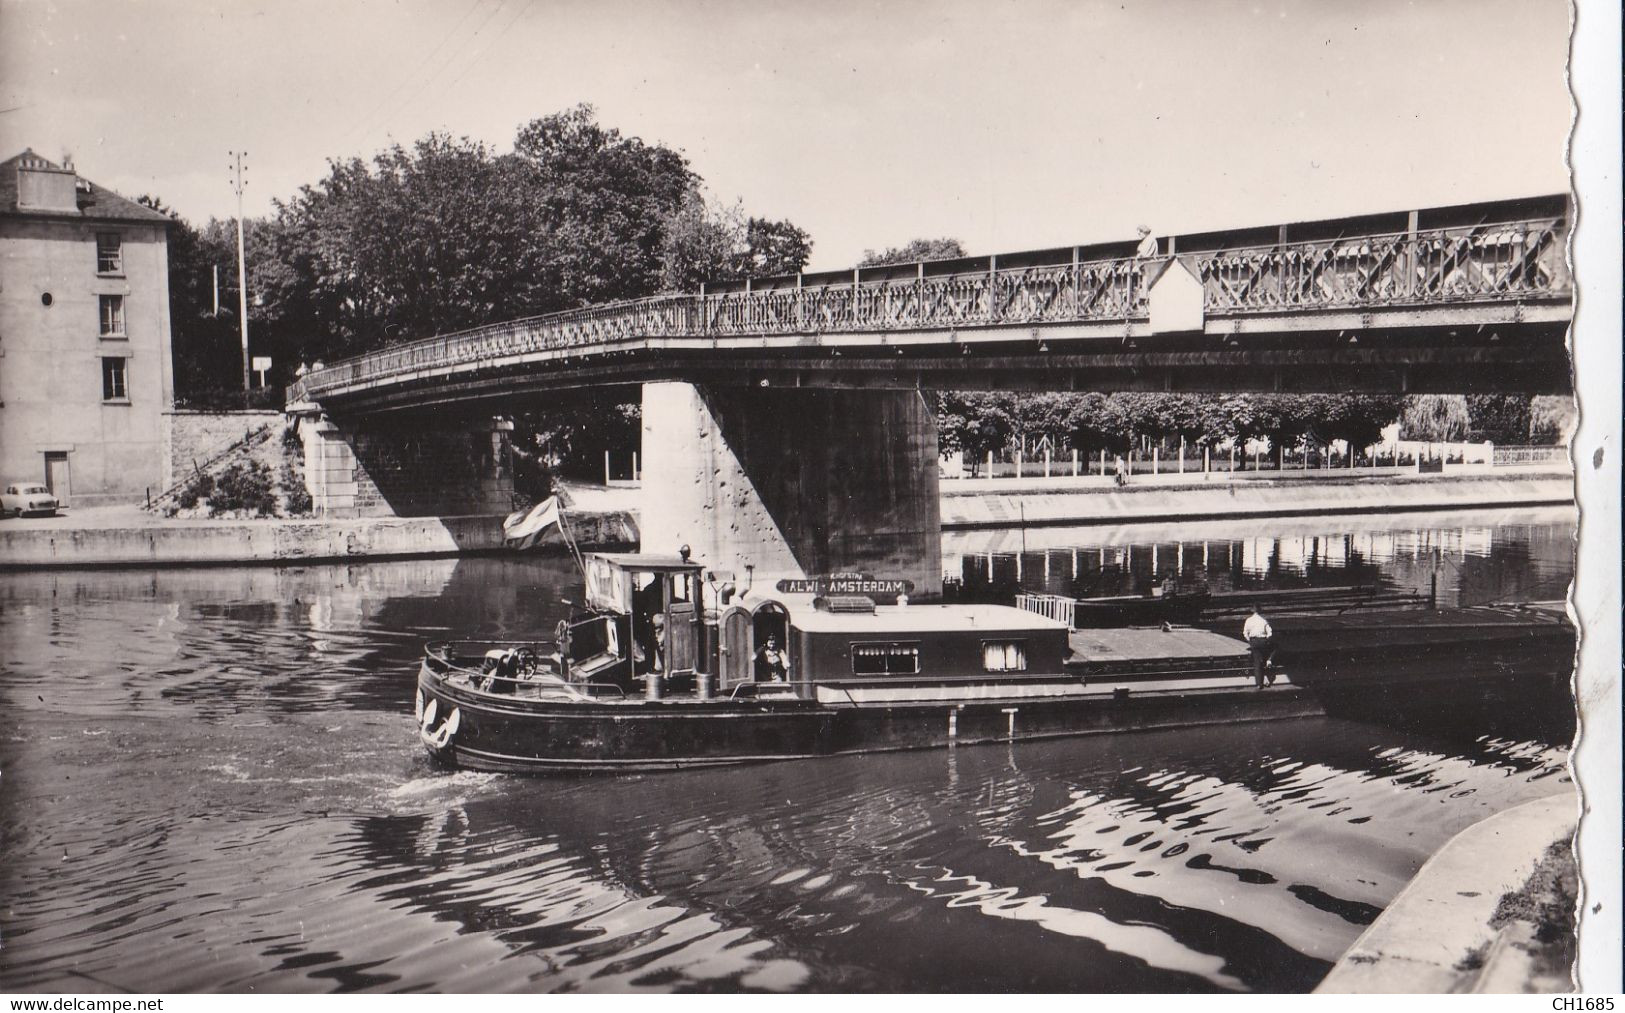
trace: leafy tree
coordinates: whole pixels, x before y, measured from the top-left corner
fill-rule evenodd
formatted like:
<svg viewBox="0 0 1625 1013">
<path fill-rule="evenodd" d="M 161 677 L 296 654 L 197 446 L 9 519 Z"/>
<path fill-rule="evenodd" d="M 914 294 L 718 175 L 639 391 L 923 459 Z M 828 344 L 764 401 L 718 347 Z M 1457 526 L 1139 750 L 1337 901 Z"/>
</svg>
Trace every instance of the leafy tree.
<svg viewBox="0 0 1625 1013">
<path fill-rule="evenodd" d="M 267 237 L 270 259 L 256 258 L 256 274 L 276 270 L 283 286 L 268 286 L 267 298 L 280 297 L 270 316 L 299 318 L 326 331 L 328 356 L 571 305 L 565 280 L 570 268 L 556 252 L 555 231 L 543 228 L 525 184 L 538 171 L 516 159 L 498 159 L 483 144 L 433 133 L 408 150 L 397 144 L 376 156 L 370 168 L 359 159 L 331 163 L 328 176 L 279 208 L 277 230 Z M 572 256 L 583 257 L 592 240 L 576 229 L 571 236 L 583 244 Z"/>
<path fill-rule="evenodd" d="M 580 401 L 550 404 L 545 408 L 522 414 L 517 418 L 512 442 L 521 472 L 532 495 L 545 495 L 551 476 L 557 474 L 588 480 L 600 480 L 603 473 L 603 453 L 610 451 L 624 458 L 639 450 L 641 445 L 641 406 L 637 403 L 612 403 L 599 398 L 587 398 Z"/>
<path fill-rule="evenodd" d="M 732 278 L 735 265 L 748 249 L 745 242 L 746 220 L 741 205 L 723 206 L 712 204 L 696 189 L 687 195 L 667 220 L 662 254 L 661 289 L 667 292 L 695 292 L 704 282 Z"/>
<path fill-rule="evenodd" d="M 1529 442 L 1537 444 L 1565 444 L 1576 419 L 1576 404 L 1572 397 L 1564 395 L 1541 395 L 1533 398 L 1530 405 L 1531 415 Z"/>
<path fill-rule="evenodd" d="M 1067 421 L 1070 442 L 1075 446 L 1085 448 L 1120 448 L 1127 431 L 1120 412 L 1116 411 L 1107 395 L 1093 392 L 1074 396 Z"/>
<path fill-rule="evenodd" d="M 727 208 L 709 203 L 697 191 L 689 194 L 668 221 L 662 264 L 661 286 L 664 291 L 693 292 L 705 282 L 795 274 L 803 270 L 812 250 L 808 234 L 787 221 L 776 221 L 745 216 L 739 203 Z"/>
<path fill-rule="evenodd" d="M 1412 395 L 1407 397 L 1400 417 L 1401 437 L 1405 439 L 1432 442 L 1455 442 L 1466 438 L 1470 424 L 1465 396 L 1457 395 Z"/>
<path fill-rule="evenodd" d="M 1038 393 L 1012 398 L 1011 412 L 1015 428 L 1014 439 L 1025 446 L 1035 445 L 1047 440 L 1053 445 L 1065 441 L 1071 433 L 1071 422 L 1077 395 L 1063 393 Z"/>
<path fill-rule="evenodd" d="M 914 239 L 902 247 L 888 248 L 879 252 L 866 249 L 858 267 L 864 267 L 911 263 L 928 260 L 965 257 L 967 253 L 959 241 L 952 238 Z"/>
<path fill-rule="evenodd" d="M 434 132 L 408 147 L 394 145 L 369 160 L 334 160 L 325 177 L 279 205 L 274 220 L 250 230 L 251 268 L 259 329 L 290 358 L 327 358 L 478 325 L 671 290 L 693 290 L 705 278 L 797 271 L 804 265 L 812 244 L 806 233 L 788 222 L 746 217 L 738 208 L 714 209 L 701 196 L 701 182 L 680 153 L 598 124 L 591 106 L 582 105 L 528 122 L 517 131 L 512 154 L 500 154 L 481 142 Z"/>
<path fill-rule="evenodd" d="M 960 451 L 968 456 L 974 473 L 978 463 L 990 452 L 996 452 L 1010 446 L 1017 431 L 1016 396 L 1006 393 L 972 392 L 946 392 L 937 394 L 937 419 L 939 447 L 944 454 Z"/>
<path fill-rule="evenodd" d="M 1531 417 L 1531 398 L 1526 395 L 1491 394 L 1487 395 L 1467 395 L 1466 402 L 1472 440 L 1488 440 L 1498 444 L 1523 444 L 1529 440 Z"/>
<path fill-rule="evenodd" d="M 1351 456 L 1380 440 L 1383 429 L 1399 419 L 1404 403 L 1402 397 L 1381 395 L 1323 395 L 1317 397 L 1318 406 L 1315 432 L 1326 440 L 1344 440 L 1349 444 Z"/>
<path fill-rule="evenodd" d="M 240 405 L 242 396 L 241 354 L 236 321 L 235 246 L 226 251 L 208 235 L 197 230 L 155 196 L 142 195 L 137 202 L 172 218 L 168 236 L 170 318 L 175 400 L 182 405 Z M 222 315 L 214 314 L 214 268 L 220 267 Z"/>
<path fill-rule="evenodd" d="M 801 273 L 809 259 L 812 245 L 810 235 L 787 221 L 774 221 L 753 217 L 747 221 L 743 268 L 753 276 L 764 277 Z"/>
</svg>

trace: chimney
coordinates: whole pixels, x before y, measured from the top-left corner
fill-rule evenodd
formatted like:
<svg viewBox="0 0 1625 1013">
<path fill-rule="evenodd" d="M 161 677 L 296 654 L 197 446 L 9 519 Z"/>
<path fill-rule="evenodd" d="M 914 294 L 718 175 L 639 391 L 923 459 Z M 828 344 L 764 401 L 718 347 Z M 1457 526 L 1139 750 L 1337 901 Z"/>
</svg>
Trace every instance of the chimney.
<svg viewBox="0 0 1625 1013">
<path fill-rule="evenodd" d="M 60 168 L 29 151 L 17 159 L 17 210 L 62 213 L 78 213 L 77 188 L 77 176 L 73 170 Z"/>
</svg>

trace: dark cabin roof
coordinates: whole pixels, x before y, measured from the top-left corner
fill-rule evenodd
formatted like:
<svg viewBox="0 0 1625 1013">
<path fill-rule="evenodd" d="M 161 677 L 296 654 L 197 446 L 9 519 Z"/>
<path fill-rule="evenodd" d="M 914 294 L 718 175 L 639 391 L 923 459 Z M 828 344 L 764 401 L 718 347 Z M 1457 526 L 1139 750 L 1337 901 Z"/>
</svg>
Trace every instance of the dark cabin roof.
<svg viewBox="0 0 1625 1013">
<path fill-rule="evenodd" d="M 79 180 L 88 186 L 89 192 L 80 191 L 78 216 L 86 219 L 136 222 L 154 224 L 170 224 L 172 220 L 166 215 L 139 204 L 80 176 Z M 61 218 L 74 216 L 73 212 L 18 210 L 17 163 L 26 157 L 46 162 L 53 168 L 63 168 L 39 156 L 29 148 L 0 163 L 0 215 Z"/>
</svg>

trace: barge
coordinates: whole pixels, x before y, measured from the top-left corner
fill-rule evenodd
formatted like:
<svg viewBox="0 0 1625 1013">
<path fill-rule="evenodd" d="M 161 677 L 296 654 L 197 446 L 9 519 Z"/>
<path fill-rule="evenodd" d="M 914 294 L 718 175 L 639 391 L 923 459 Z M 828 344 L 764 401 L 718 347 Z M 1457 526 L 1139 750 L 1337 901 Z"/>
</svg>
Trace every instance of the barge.
<svg viewBox="0 0 1625 1013">
<path fill-rule="evenodd" d="M 1403 665 L 1381 627 L 1356 623 L 1280 630 L 1273 684 L 1255 688 L 1248 647 L 1214 631 L 1170 627 L 1081 630 L 1030 609 L 980 604 L 918 604 L 878 581 L 879 594 L 743 592 L 683 554 L 589 553 L 584 558 L 585 606 L 547 640 L 526 643 L 440 642 L 428 644 L 419 674 L 414 706 L 420 739 L 434 760 L 449 766 L 504 772 L 639 771 L 1324 715 L 1344 700 L 1369 701 L 1395 685 L 1448 684 L 1453 692 L 1483 692 L 1491 682 L 1548 689 L 1565 684 L 1575 648 L 1573 631 L 1559 611 L 1435 613 L 1430 625 L 1407 613 Z M 855 579 L 835 582 L 841 589 L 876 590 Z"/>
</svg>

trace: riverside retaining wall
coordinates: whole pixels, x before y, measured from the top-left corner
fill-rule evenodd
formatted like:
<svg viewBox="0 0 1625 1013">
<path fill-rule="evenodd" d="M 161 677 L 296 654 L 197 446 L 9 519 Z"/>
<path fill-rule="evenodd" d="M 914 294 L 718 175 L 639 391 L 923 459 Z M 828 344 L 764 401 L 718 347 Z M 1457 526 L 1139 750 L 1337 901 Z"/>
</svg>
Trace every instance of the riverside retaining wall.
<svg viewBox="0 0 1625 1013">
<path fill-rule="evenodd" d="M 1469 958 L 1492 943 L 1497 933 L 1492 923 L 1501 897 L 1522 887 L 1552 844 L 1573 836 L 1579 808 L 1577 795 L 1571 790 L 1506 810 L 1468 828 L 1445 844 L 1348 950 L 1315 991 L 1319 993 L 1441 993 L 1473 990 L 1479 976 Z"/>
<path fill-rule="evenodd" d="M 1108 524 L 1182 519 L 1344 513 L 1381 513 L 1397 511 L 1564 504 L 1574 502 L 1573 478 L 1566 473 L 1543 472 L 1536 474 L 1479 473 L 1454 476 L 1355 476 L 1307 480 L 1301 479 L 1230 481 L 1218 476 L 1157 483 L 1150 481 L 1120 487 L 1096 479 L 1094 485 L 1077 484 L 1063 490 L 1032 484 L 1007 492 L 955 489 L 952 483 L 943 483 L 942 525 L 945 529 L 1097 523 Z"/>
<path fill-rule="evenodd" d="M 502 539 L 500 514 L 453 517 L 316 519 L 202 520 L 101 527 L 36 526 L 12 528 L 0 525 L 0 568 L 194 565 L 232 563 L 315 561 L 416 556 L 455 555 L 501 549 Z M 571 529 L 582 547 L 628 547 L 638 541 L 635 520 L 624 512 L 570 514 Z"/>
<path fill-rule="evenodd" d="M 276 440 L 285 418 L 280 410 L 215 411 L 173 410 L 163 413 L 162 418 L 165 438 L 162 487 L 153 489 L 153 495 L 183 482 L 193 474 L 194 467 L 205 467 L 218 455 L 246 436 L 268 425 L 273 427 L 272 439 L 267 442 L 281 454 Z"/>
</svg>

